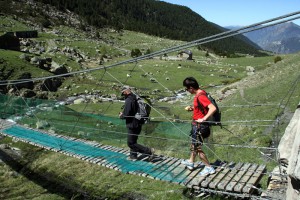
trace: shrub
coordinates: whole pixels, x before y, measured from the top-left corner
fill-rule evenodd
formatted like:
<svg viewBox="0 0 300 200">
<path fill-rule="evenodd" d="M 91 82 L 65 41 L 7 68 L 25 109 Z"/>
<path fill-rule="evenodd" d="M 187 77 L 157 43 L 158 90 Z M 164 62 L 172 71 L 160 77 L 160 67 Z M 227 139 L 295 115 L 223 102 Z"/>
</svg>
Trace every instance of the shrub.
<svg viewBox="0 0 300 200">
<path fill-rule="evenodd" d="M 45 18 L 41 20 L 41 24 L 43 26 L 41 27 L 48 28 L 51 26 L 51 22 L 47 19 Z"/>
<path fill-rule="evenodd" d="M 279 56 L 276 56 L 274 59 L 274 63 L 276 63 L 282 60 L 283 59 Z"/>
<path fill-rule="evenodd" d="M 132 49 L 131 53 L 131 57 L 137 57 L 142 55 L 142 53 L 139 49 L 135 48 L 137 49 Z"/>
<path fill-rule="evenodd" d="M 151 50 L 149 48 L 147 49 L 145 54 L 150 54 L 151 52 Z"/>
</svg>

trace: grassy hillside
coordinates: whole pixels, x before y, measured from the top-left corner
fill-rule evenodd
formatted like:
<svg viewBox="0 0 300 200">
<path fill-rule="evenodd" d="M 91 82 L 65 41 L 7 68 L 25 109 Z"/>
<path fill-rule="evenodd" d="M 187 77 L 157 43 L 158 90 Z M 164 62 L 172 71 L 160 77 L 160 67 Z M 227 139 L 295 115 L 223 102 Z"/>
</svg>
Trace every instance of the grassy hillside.
<svg viewBox="0 0 300 200">
<path fill-rule="evenodd" d="M 194 61 L 189 61 L 184 58 L 180 59 L 179 51 L 130 64 L 122 64 L 109 68 L 103 68 L 131 59 L 130 53 L 132 49 L 139 48 L 144 54 L 148 49 L 152 52 L 178 45 L 185 42 L 150 36 L 145 34 L 129 31 L 119 33 L 109 29 L 97 29 L 102 39 L 91 39 L 88 32 L 82 32 L 66 26 L 56 26 L 39 32 L 39 37 L 30 39 L 46 49 L 43 53 L 24 53 L 30 57 L 51 57 L 53 61 L 66 66 L 69 72 L 104 67 L 96 71 L 80 73 L 64 79 L 57 92 L 49 92 L 48 99 L 58 101 L 74 95 L 101 94 L 101 100 L 95 103 L 91 101 L 79 104 L 72 104 L 65 106 L 74 114 L 64 118 L 57 112 L 41 112 L 24 119 L 25 123 L 34 128 L 36 118 L 61 121 L 65 126 L 62 134 L 88 139 L 92 139 L 102 143 L 126 148 L 124 123 L 116 117 L 123 104 L 120 100 L 120 87 L 124 84 L 135 87 L 138 94 L 148 95 L 153 103 L 152 122 L 144 127 L 139 142 L 155 147 L 158 154 L 187 158 L 189 153 L 188 131 L 191 113 L 184 112 L 184 107 L 192 103 L 192 95 L 187 95 L 180 99 L 165 102 L 159 100 L 166 97 L 174 97 L 178 92 L 183 91 L 182 80 L 187 76 L 195 76 L 203 87 L 217 99 L 222 111 L 222 120 L 226 129 L 214 128 L 209 148 L 205 149 L 211 161 L 219 159 L 226 161 L 262 163 L 266 163 L 269 171 L 276 165 L 275 152 L 264 152 L 271 155 L 271 158 L 262 156 L 259 147 L 275 147 L 299 101 L 299 69 L 300 61 L 299 54 L 287 55 L 280 55 L 281 61 L 274 63 L 274 56 L 256 58 L 252 57 L 230 58 L 223 58 L 194 47 L 189 49 L 193 52 Z M 127 175 L 73 158 L 44 150 L 3 137 L 0 142 L 21 149 L 22 157 L 18 164 L 5 161 L 12 167 L 0 162 L 0 180 L 5 187 L 0 189 L 1 199 L 17 199 L 23 197 L 30 199 L 83 199 L 84 197 L 92 199 L 186 199 L 187 192 L 183 187 L 132 175 Z M 44 77 L 54 74 L 46 70 L 41 69 L 20 58 L 21 52 L 0 50 L 0 63 L 1 79 L 12 80 L 20 78 L 20 73 L 29 72 L 34 77 Z M 0 16 L 1 32 L 31 29 L 28 25 L 12 18 Z M 74 49 L 85 58 L 78 62 L 77 58 L 62 51 L 66 47 Z M 84 135 L 79 134 L 84 128 L 79 126 L 85 124 L 89 127 L 96 128 L 97 132 Z M 227 147 L 226 144 L 258 146 L 253 149 Z M 93 114 L 96 116 L 77 118 L 77 113 L 86 114 Z M 251 66 L 256 70 L 251 74 L 245 69 Z M 105 131 L 117 130 L 119 133 L 108 135 Z M 183 133 L 171 124 L 182 125 Z M 114 98 L 116 101 L 105 101 L 104 97 Z M 262 182 L 263 188 L 266 189 L 267 177 Z M 104 131 L 96 127 L 97 123 L 101 124 Z M 104 117 L 111 117 L 106 122 Z M 158 141 L 157 137 L 166 139 Z M 275 123 L 278 116 L 279 123 Z M 74 127 L 75 120 L 78 127 Z M 52 49 L 58 49 L 55 53 Z M 9 96 L 11 103 L 13 98 Z M 178 142 L 171 140 L 176 138 Z"/>
<path fill-rule="evenodd" d="M 118 31 L 127 30 L 141 32 L 151 35 L 178 40 L 190 41 L 214 35 L 222 32 L 222 30 L 204 19 L 199 15 L 186 7 L 170 4 L 162 1 L 144 0 L 138 2 L 131 0 L 122 1 L 118 0 L 108 1 L 104 1 L 92 0 L 88 2 L 81 0 L 74 1 L 72 0 L 43 0 L 27 1 L 23 0 L 19 1 L 10 1 L 6 0 L 0 2 L 2 13 L 14 15 L 25 19 L 31 22 L 33 27 L 39 26 L 45 28 L 53 26 L 62 25 L 77 27 L 81 30 L 88 31 L 95 37 L 100 36 L 93 31 L 93 27 L 102 28 L 112 28 Z M 236 53 L 249 54 L 257 56 L 266 55 L 258 50 L 257 45 L 255 48 L 249 41 L 245 42 L 237 37 L 223 39 L 222 42 L 216 41 L 208 44 L 204 44 L 203 47 L 220 55 L 235 56 Z M 74 19 L 74 12 L 80 17 Z"/>
</svg>

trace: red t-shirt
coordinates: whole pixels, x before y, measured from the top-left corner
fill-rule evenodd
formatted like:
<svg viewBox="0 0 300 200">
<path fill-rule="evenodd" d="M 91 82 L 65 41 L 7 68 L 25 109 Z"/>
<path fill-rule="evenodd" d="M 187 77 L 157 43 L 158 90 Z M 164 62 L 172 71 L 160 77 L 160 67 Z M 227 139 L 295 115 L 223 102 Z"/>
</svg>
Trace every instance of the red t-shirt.
<svg viewBox="0 0 300 200">
<path fill-rule="evenodd" d="M 195 95 L 193 103 L 194 110 L 193 111 L 193 120 L 196 120 L 204 117 L 208 111 L 208 105 L 211 104 L 211 103 L 207 96 L 205 91 L 203 89 L 200 93 Z M 204 108 L 204 115 L 199 108 L 197 100 L 197 97 L 200 103 Z"/>
</svg>

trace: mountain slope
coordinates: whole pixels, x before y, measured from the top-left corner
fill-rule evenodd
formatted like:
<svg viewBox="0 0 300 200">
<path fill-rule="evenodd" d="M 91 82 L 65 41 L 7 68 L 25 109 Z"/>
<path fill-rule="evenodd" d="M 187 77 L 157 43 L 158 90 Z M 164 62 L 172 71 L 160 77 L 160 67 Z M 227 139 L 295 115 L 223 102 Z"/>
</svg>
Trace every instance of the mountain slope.
<svg viewBox="0 0 300 200">
<path fill-rule="evenodd" d="M 261 47 L 247 37 L 242 34 L 241 35 L 237 35 L 236 37 L 252 46 L 258 49 L 262 49 Z M 213 24 L 219 29 L 223 31 L 223 32 L 235 29 L 238 29 L 242 27 L 233 26 L 227 27 L 225 28 L 216 24 L 212 23 Z"/>
<path fill-rule="evenodd" d="M 279 53 L 283 54 L 290 53 L 295 53 L 299 51 L 300 51 L 300 26 L 297 25 L 291 22 L 287 23 L 286 23 L 273 26 L 254 31 L 244 34 L 244 35 L 257 44 L 262 48 L 265 50 L 271 51 L 275 53 Z"/>
<path fill-rule="evenodd" d="M 221 30 L 187 7 L 175 5 L 160 1 L 148 0 L 135 1 L 133 0 L 101 0 L 103 1 L 95 0 L 86 1 L 84 0 L 36 0 L 46 4 L 50 4 L 61 10 L 65 11 L 69 10 L 78 14 L 90 25 L 98 27 L 113 27 L 119 30 L 123 29 L 141 32 L 148 34 L 177 40 L 190 41 L 209 36 L 222 32 Z M 237 52 L 240 53 L 256 55 L 264 55 L 256 48 L 235 37 L 228 38 L 202 45 L 219 54 L 229 56 Z"/>
</svg>

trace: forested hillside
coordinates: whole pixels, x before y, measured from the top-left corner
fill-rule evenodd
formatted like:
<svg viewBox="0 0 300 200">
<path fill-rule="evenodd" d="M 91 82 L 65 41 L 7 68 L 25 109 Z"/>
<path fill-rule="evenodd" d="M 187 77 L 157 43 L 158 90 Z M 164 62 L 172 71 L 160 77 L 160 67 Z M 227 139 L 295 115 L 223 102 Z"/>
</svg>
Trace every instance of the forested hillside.
<svg viewBox="0 0 300 200">
<path fill-rule="evenodd" d="M 50 4 L 64 11 L 69 10 L 78 14 L 90 25 L 98 27 L 112 27 L 118 30 L 124 29 L 172 39 L 187 41 L 191 41 L 209 36 L 222 32 L 223 31 L 213 24 L 207 21 L 202 17 L 187 7 L 170 4 L 162 1 L 146 0 L 134 1 L 136 0 L 88 0 L 36 0 L 46 4 Z M 263 55 L 254 46 L 239 39 L 233 37 L 202 45 L 220 55 L 232 56 L 232 54 L 237 53 L 256 55 Z"/>
</svg>

